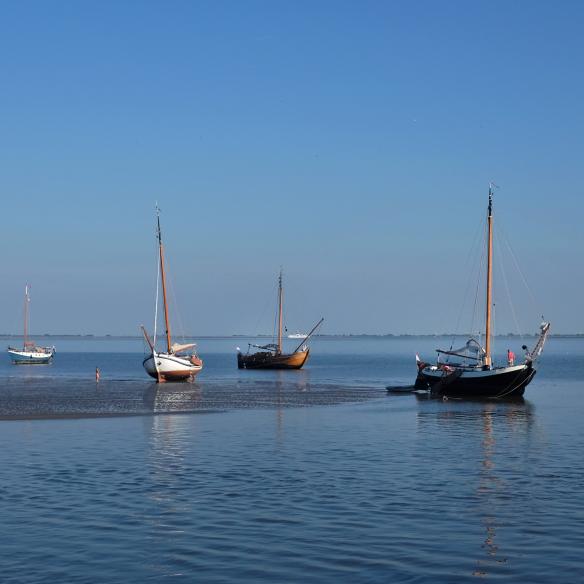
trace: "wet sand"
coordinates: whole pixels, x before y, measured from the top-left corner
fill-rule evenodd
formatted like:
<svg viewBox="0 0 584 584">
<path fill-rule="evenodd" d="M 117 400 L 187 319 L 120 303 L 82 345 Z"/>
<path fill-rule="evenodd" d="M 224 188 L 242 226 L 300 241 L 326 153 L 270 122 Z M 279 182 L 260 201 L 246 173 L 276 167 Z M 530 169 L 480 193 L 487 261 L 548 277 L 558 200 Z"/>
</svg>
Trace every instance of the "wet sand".
<svg viewBox="0 0 584 584">
<path fill-rule="evenodd" d="M 190 383 L 168 383 L 160 384 L 147 380 L 103 380 L 99 382 L 77 379 L 41 377 L 28 379 L 8 378 L 0 379 L 0 420 L 47 419 L 174 413 L 205 413 L 250 408 L 281 408 L 331 405 L 363 401 L 385 395 L 385 390 L 377 387 L 366 388 L 347 385 L 301 382 L 296 379 L 283 379 L 215 380 Z"/>
</svg>

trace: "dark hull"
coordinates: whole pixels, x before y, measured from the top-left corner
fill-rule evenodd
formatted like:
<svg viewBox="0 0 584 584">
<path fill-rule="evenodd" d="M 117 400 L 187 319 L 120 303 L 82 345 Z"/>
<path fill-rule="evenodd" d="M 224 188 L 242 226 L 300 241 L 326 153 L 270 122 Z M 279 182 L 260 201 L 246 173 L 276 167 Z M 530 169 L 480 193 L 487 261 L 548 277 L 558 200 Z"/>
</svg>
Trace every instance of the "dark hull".
<svg viewBox="0 0 584 584">
<path fill-rule="evenodd" d="M 432 394 L 460 398 L 485 398 L 513 399 L 523 396 L 526 387 L 534 377 L 536 372 L 530 365 L 519 371 L 513 371 L 479 377 L 467 377 L 456 370 L 452 373 L 437 378 L 420 372 L 415 384 L 417 388 L 429 388 Z"/>
<path fill-rule="evenodd" d="M 238 369 L 300 369 L 304 365 L 308 358 L 309 354 L 309 350 L 290 354 L 285 354 L 275 355 L 269 352 L 259 352 L 245 355 L 241 353 L 237 353 Z"/>
</svg>

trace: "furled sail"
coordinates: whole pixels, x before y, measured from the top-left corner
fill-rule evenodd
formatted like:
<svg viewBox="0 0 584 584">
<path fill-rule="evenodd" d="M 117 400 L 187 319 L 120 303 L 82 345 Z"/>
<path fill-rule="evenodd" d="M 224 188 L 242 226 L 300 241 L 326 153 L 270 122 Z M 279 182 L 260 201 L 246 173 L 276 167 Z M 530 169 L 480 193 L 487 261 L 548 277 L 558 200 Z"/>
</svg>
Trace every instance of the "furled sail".
<svg viewBox="0 0 584 584">
<path fill-rule="evenodd" d="M 470 338 L 463 347 L 456 349 L 451 349 L 447 351 L 443 350 L 437 350 L 438 353 L 466 358 L 468 358 L 479 361 L 483 359 L 486 353 L 485 349 L 480 344 L 475 338 Z"/>
<path fill-rule="evenodd" d="M 540 335 L 536 344 L 532 351 L 527 355 L 527 359 L 532 362 L 536 361 L 541 354 L 550 329 L 550 323 L 543 321 L 540 326 Z"/>
<path fill-rule="evenodd" d="M 185 351 L 192 348 L 196 347 L 196 343 L 181 344 L 177 343 L 173 343 L 171 347 L 172 354 L 173 353 L 177 353 Z"/>
</svg>

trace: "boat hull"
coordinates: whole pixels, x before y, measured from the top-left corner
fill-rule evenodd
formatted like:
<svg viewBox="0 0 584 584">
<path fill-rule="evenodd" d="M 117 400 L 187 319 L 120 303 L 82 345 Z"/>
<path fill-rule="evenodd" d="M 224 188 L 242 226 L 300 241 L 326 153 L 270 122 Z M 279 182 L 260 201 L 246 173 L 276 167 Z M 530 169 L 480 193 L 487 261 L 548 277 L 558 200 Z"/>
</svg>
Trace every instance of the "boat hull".
<svg viewBox="0 0 584 584">
<path fill-rule="evenodd" d="M 20 350 L 9 348 L 8 352 L 14 364 L 23 365 L 37 365 L 50 364 L 54 354 L 54 349 L 45 349 L 41 351 Z"/>
<path fill-rule="evenodd" d="M 196 358 L 199 363 L 193 363 L 190 357 L 180 357 L 173 354 L 159 353 L 155 353 L 143 360 L 143 367 L 150 376 L 160 382 L 169 381 L 183 381 L 192 380 L 203 369 L 203 362 Z"/>
<path fill-rule="evenodd" d="M 282 354 L 276 355 L 266 351 L 244 355 L 241 353 L 237 353 L 238 365 L 238 369 L 301 369 L 308 359 L 309 353 L 309 349 L 304 351 L 300 351 L 290 354 Z"/>
<path fill-rule="evenodd" d="M 419 389 L 423 388 L 428 389 L 435 395 L 464 398 L 495 398 L 504 399 L 515 398 L 523 396 L 526 387 L 531 381 L 535 375 L 536 371 L 530 363 L 518 366 L 497 368 L 490 370 L 469 370 L 463 369 L 441 370 L 434 367 L 425 367 L 419 370 L 415 386 Z"/>
</svg>

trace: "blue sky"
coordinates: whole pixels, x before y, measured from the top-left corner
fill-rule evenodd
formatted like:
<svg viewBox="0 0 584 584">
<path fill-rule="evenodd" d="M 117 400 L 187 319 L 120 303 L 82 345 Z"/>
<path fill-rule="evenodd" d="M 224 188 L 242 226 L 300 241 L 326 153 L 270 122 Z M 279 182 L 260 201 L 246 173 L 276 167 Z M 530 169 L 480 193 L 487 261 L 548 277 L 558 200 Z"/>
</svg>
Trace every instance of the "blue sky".
<svg viewBox="0 0 584 584">
<path fill-rule="evenodd" d="M 39 333 L 136 334 L 138 324 L 152 322 L 155 271 L 154 202 L 161 206 L 169 264 L 184 331 L 197 335 L 271 331 L 270 302 L 279 265 L 284 265 L 289 329 L 304 329 L 324 314 L 327 332 L 428 333 L 454 330 L 471 273 L 464 263 L 484 213 L 489 180 L 495 180 L 497 224 L 503 224 L 537 303 L 519 286 L 512 290 L 520 329 L 533 331 L 543 310 L 558 332 L 584 332 L 582 253 L 584 118 L 584 82 L 581 74 L 583 6 L 578 2 L 353 2 L 193 1 L 32 2 L 4 3 L 0 29 L 0 134 L 3 260 L 0 293 L 0 332 L 18 332 L 21 327 L 21 296 L 25 281 L 32 283 L 32 330 Z M 498 332 L 517 330 L 508 312 L 500 308 Z"/>
</svg>

